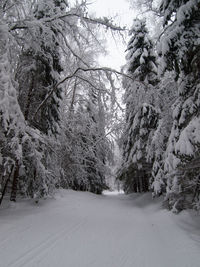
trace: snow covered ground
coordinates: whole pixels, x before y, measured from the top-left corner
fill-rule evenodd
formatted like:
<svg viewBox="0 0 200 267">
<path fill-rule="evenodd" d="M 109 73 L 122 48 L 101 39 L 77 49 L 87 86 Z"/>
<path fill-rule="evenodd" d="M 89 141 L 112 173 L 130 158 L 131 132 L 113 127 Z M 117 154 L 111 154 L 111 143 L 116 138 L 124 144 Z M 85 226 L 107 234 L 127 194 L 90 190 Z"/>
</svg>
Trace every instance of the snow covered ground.
<svg viewBox="0 0 200 267">
<path fill-rule="evenodd" d="M 150 194 L 139 195 L 135 194 L 128 196 L 115 194 L 98 196 L 88 193 L 76 192 L 69 190 L 62 190 L 57 194 L 56 199 L 44 200 L 37 205 L 30 201 L 19 201 L 15 207 L 3 207 L 0 211 L 0 267 L 7 267 L 127 267 L 200 267 L 200 217 L 185 211 L 177 216 L 162 208 L 159 200 L 152 201 Z"/>
</svg>

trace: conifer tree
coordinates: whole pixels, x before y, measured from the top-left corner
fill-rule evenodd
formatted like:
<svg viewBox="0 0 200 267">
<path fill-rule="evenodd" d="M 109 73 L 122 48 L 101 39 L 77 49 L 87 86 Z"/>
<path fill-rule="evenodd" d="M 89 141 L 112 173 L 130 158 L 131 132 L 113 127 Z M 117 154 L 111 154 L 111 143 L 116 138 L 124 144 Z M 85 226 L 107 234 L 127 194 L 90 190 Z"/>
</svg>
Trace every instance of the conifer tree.
<svg viewBox="0 0 200 267">
<path fill-rule="evenodd" d="M 147 27 L 146 29 L 145 21 L 136 19 L 130 31 L 131 38 L 128 44 L 126 59 L 127 59 L 127 73 L 131 76 L 133 80 L 124 81 L 125 90 L 126 116 L 126 129 L 124 133 L 123 158 L 122 166 L 118 176 L 122 180 L 124 181 L 124 188 L 126 192 L 135 191 L 133 192 L 149 191 L 149 182 L 152 164 L 151 162 L 148 162 L 147 157 L 148 144 L 150 141 L 151 135 L 150 133 L 156 128 L 158 117 L 158 113 L 153 105 L 155 104 L 154 94 L 155 87 L 158 82 L 157 77 L 156 58 L 153 49 L 153 44 L 149 37 Z"/>
<path fill-rule="evenodd" d="M 155 53 L 153 47 L 153 43 L 149 36 L 149 33 L 147 28 L 145 19 L 140 20 L 136 18 L 133 22 L 132 28 L 129 32 L 130 40 L 129 40 L 126 52 L 127 52 L 126 58 L 127 62 L 127 67 L 128 73 L 132 74 L 135 78 L 136 77 L 141 81 L 148 81 L 149 84 L 154 84 L 158 81 L 156 76 L 157 72 L 156 61 Z"/>
<path fill-rule="evenodd" d="M 134 117 L 128 132 L 124 144 L 123 153 L 123 163 L 122 168 L 119 173 L 120 173 L 120 178 L 124 183 L 124 188 L 125 192 L 144 192 L 149 190 L 149 182 L 151 175 L 152 166 L 152 162 L 147 159 L 148 150 L 148 146 L 152 136 L 153 131 L 156 129 L 157 125 L 158 117 L 158 113 L 156 109 L 152 105 L 144 103 Z"/>
</svg>

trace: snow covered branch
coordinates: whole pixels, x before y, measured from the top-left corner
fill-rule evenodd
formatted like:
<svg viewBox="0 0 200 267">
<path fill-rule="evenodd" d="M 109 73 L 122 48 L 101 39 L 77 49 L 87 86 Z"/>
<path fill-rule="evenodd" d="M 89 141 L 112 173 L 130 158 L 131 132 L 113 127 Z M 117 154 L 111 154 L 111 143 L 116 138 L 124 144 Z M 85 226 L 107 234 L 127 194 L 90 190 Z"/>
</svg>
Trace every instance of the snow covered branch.
<svg viewBox="0 0 200 267">
<path fill-rule="evenodd" d="M 59 82 L 52 87 L 49 94 L 47 96 L 38 107 L 33 117 L 34 121 L 39 111 L 46 103 L 50 98 L 55 91 L 56 91 L 58 87 L 66 81 L 71 79 L 75 77 L 77 77 L 77 73 L 81 71 L 86 72 L 97 71 L 110 72 L 124 77 L 130 79 L 130 80 L 139 82 L 145 85 L 145 83 L 141 81 L 137 80 L 136 80 L 132 77 L 122 72 L 120 72 L 114 69 L 106 67 L 92 68 L 84 68 L 80 67 L 76 69 L 72 74 L 67 76 Z"/>
<path fill-rule="evenodd" d="M 70 13 L 70 12 L 65 14 L 59 15 L 49 18 L 39 19 L 40 23 L 47 23 L 52 22 L 56 20 L 63 19 L 69 17 L 76 17 L 81 19 L 91 24 L 101 25 L 106 27 L 106 28 L 111 30 L 113 31 L 117 31 L 122 32 L 120 31 L 125 31 L 126 29 L 125 27 L 121 27 L 114 24 L 107 18 L 106 17 L 102 18 L 92 18 L 87 16 L 83 16 L 79 14 L 75 13 Z M 10 31 L 16 30 L 19 29 L 26 29 L 30 27 L 30 25 L 31 23 L 33 27 L 36 22 L 38 25 L 38 20 L 34 19 L 30 19 L 30 20 L 25 19 L 20 21 L 15 22 L 13 26 L 10 27 Z"/>
</svg>

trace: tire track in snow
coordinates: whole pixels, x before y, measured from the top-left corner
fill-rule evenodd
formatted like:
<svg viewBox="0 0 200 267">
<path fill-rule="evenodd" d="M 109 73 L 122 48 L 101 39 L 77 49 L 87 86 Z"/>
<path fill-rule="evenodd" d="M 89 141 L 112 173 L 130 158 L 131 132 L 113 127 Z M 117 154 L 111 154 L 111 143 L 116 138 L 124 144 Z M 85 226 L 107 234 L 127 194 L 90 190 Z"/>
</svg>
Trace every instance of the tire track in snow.
<svg viewBox="0 0 200 267">
<path fill-rule="evenodd" d="M 62 240 L 68 236 L 69 237 L 75 232 L 81 228 L 85 223 L 85 220 L 80 223 L 69 229 L 66 229 L 66 225 L 61 231 L 57 232 L 54 236 L 51 236 L 47 238 L 43 241 L 38 244 L 32 248 L 31 248 L 22 255 L 8 264 L 7 267 L 20 267 L 27 266 L 28 263 L 33 262 L 33 263 L 44 254 L 45 255 L 50 250 L 54 247 L 56 246 L 57 242 L 59 242 L 59 240 Z"/>
</svg>

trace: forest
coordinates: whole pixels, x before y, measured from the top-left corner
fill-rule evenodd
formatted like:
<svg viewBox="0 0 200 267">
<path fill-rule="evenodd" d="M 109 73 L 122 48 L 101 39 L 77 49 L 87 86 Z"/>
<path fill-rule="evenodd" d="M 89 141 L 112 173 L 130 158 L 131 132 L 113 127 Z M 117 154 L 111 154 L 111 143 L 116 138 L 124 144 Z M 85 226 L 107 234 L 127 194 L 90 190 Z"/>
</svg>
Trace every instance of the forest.
<svg viewBox="0 0 200 267">
<path fill-rule="evenodd" d="M 153 200 L 159 196 L 164 206 L 176 213 L 186 209 L 200 210 L 200 0 L 130 0 L 131 5 L 140 7 L 141 13 L 135 16 L 133 11 L 133 23 L 130 29 L 115 22 L 113 18 L 95 16 L 89 10 L 90 3 L 86 1 L 50 0 L 0 0 L 0 205 L 6 195 L 13 203 L 19 198 L 33 198 L 36 203 L 41 199 L 52 196 L 57 189 L 70 189 L 100 194 L 110 187 L 109 179 L 115 179 L 126 194 L 133 193 L 152 192 Z M 106 55 L 106 37 L 110 33 L 117 40 L 121 38 L 126 40 L 126 50 L 124 54 L 127 63 L 122 66 L 120 71 L 113 68 L 111 62 L 110 67 L 100 66 L 98 59 L 100 55 Z M 116 145 L 120 151 L 120 160 L 116 160 L 115 152 Z M 154 21 L 154 26 L 148 21 L 150 14 Z"/>
</svg>

